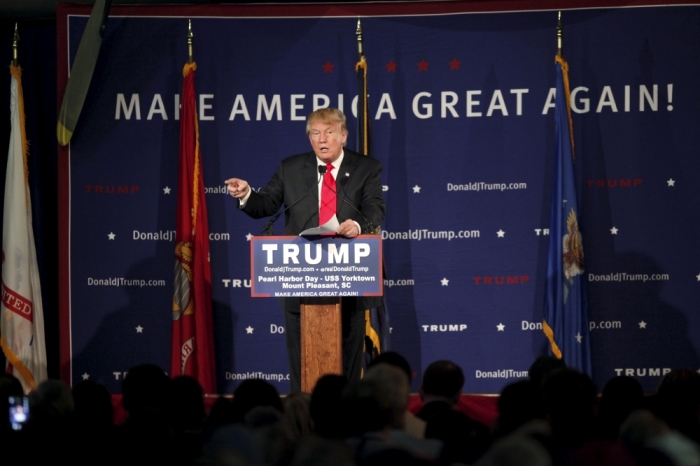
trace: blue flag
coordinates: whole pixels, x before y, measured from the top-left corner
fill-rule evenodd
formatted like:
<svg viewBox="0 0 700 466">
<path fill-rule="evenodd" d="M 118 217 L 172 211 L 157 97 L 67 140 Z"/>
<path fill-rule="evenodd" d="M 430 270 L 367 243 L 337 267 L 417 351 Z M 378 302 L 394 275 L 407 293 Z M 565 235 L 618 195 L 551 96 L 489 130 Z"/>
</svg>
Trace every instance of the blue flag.
<svg viewBox="0 0 700 466">
<path fill-rule="evenodd" d="M 555 117 L 556 151 L 551 207 L 545 306 L 543 329 L 549 340 L 551 352 L 556 357 L 564 360 L 567 365 L 591 376 L 590 344 L 585 279 L 585 266 L 582 237 L 579 228 L 579 207 L 577 201 L 574 171 L 574 156 L 572 130 L 569 107 L 568 65 L 563 58 L 556 56 L 556 71 L 557 75 Z"/>
</svg>

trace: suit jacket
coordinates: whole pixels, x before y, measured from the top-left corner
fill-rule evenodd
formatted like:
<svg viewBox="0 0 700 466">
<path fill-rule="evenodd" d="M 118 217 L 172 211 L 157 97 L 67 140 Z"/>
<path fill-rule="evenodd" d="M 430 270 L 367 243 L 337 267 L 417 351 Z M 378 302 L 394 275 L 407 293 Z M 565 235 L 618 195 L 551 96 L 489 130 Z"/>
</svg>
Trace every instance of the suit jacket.
<svg viewBox="0 0 700 466">
<path fill-rule="evenodd" d="M 307 195 L 285 213 L 285 235 L 297 235 L 306 229 L 318 226 L 319 210 L 318 185 L 318 163 L 314 151 L 287 157 L 281 162 L 274 175 L 264 188 L 252 193 L 242 210 L 255 219 L 274 215 L 282 205 L 289 206 L 306 194 Z M 344 156 L 336 178 L 337 202 L 337 217 L 340 223 L 350 218 L 360 225 L 363 234 L 369 234 L 373 228 L 378 228 L 385 216 L 385 206 L 380 178 L 382 163 L 344 148 Z M 363 219 L 362 215 L 370 222 L 371 226 Z M 351 205 L 360 211 L 361 216 Z"/>
</svg>

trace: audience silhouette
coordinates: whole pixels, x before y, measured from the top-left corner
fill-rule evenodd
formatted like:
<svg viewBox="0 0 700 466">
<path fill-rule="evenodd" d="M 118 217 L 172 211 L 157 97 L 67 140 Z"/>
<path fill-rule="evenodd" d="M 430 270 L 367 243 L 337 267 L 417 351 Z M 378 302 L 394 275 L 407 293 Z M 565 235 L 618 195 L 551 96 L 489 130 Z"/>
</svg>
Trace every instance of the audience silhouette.
<svg viewBox="0 0 700 466">
<path fill-rule="evenodd" d="M 133 367 L 123 380 L 121 402 L 127 414 L 125 422 L 115 426 L 112 398 L 103 385 L 87 380 L 71 389 L 57 380 L 44 381 L 28 396 L 29 418 L 20 430 L 12 429 L 9 420 L 1 425 L 0 438 L 2 464 L 141 465 L 165 464 L 179 466 L 331 466 L 454 465 L 501 466 L 700 466 L 700 375 L 694 370 L 676 369 L 663 376 L 656 393 L 645 395 L 636 379 L 620 375 L 607 382 L 600 397 L 591 379 L 548 356 L 533 362 L 528 379 L 515 381 L 504 388 L 498 402 L 498 417 L 491 427 L 483 425 L 460 410 L 459 400 L 466 383 L 461 367 L 448 360 L 435 361 L 424 370 L 419 391 L 423 406 L 415 406 L 416 416 L 408 410 L 412 372 L 408 362 L 398 353 L 387 352 L 374 359 L 359 382 L 350 383 L 343 375 L 324 375 L 317 383 L 312 394 L 294 393 L 282 399 L 273 385 L 261 379 L 246 379 L 231 396 L 220 396 L 207 414 L 202 388 L 193 377 L 178 377 L 171 381 L 161 368 L 148 364 Z M 9 412 L 8 397 L 22 400 L 24 395 L 18 380 L 9 374 L 0 374 L 0 407 Z"/>
</svg>

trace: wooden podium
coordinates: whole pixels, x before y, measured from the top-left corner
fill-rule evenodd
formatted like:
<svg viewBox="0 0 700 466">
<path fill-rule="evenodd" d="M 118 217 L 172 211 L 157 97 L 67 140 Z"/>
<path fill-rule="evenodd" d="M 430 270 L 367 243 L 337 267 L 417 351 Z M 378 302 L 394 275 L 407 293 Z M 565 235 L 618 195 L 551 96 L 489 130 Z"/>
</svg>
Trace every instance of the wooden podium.
<svg viewBox="0 0 700 466">
<path fill-rule="evenodd" d="M 326 374 L 343 374 L 342 341 L 342 318 L 341 303 L 342 297 L 383 296 L 383 281 L 381 271 L 382 244 L 380 235 L 361 235 L 352 239 L 329 237 L 308 238 L 297 236 L 268 236 L 251 238 L 251 297 L 300 298 L 301 355 L 301 390 L 311 392 L 319 378 Z"/>
<path fill-rule="evenodd" d="M 300 310 L 301 344 L 301 390 L 308 393 L 312 392 L 319 378 L 326 374 L 343 374 L 342 349 L 342 333 L 341 298 L 302 298 Z"/>
</svg>

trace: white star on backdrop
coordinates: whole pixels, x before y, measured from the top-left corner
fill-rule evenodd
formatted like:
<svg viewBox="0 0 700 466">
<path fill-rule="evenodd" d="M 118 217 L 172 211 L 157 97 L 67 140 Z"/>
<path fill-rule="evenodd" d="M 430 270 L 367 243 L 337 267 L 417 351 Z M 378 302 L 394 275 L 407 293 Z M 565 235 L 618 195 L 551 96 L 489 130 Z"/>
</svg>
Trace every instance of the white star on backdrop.
<svg viewBox="0 0 700 466">
<path fill-rule="evenodd" d="M 497 231 L 498 238 L 503 238 L 505 234 L 505 232 L 500 229 L 499 229 L 498 233 Z"/>
<path fill-rule="evenodd" d="M 137 333 L 143 333 L 143 327 L 140 326 L 140 325 L 135 328 Z"/>
<path fill-rule="evenodd" d="M 170 194 L 171 190 L 167 185 L 163 190 L 164 192 L 164 194 Z"/>
<path fill-rule="evenodd" d="M 245 329 L 247 334 L 253 334 L 254 328 L 250 326 L 249 326 Z"/>
<path fill-rule="evenodd" d="M 82 373 L 82 380 L 88 380 L 90 376 L 89 375 L 88 373 L 84 373 L 83 375 Z"/>
<path fill-rule="evenodd" d="M 500 322 L 497 326 L 498 331 L 504 331 L 505 325 L 501 323 Z"/>
<path fill-rule="evenodd" d="M 109 240 L 114 240 L 116 235 L 112 232 L 111 231 L 108 235 Z"/>
<path fill-rule="evenodd" d="M 249 232 L 246 236 L 247 241 L 250 241 L 251 239 L 254 235 L 253 235 L 250 233 Z"/>
<path fill-rule="evenodd" d="M 696 277 L 699 282 L 700 280 L 700 275 L 699 273 Z"/>
<path fill-rule="evenodd" d="M 582 338 L 583 338 L 580 333 L 581 332 L 577 333 L 575 337 L 578 343 L 580 344 L 582 342 Z"/>
<path fill-rule="evenodd" d="M 449 280 L 447 278 L 443 278 L 441 281 L 442 286 L 448 286 Z"/>
<path fill-rule="evenodd" d="M 675 180 L 671 179 L 670 178 L 667 182 L 669 187 L 674 187 L 675 185 Z"/>
<path fill-rule="evenodd" d="M 421 187 L 417 185 L 412 188 L 413 189 L 413 193 L 420 193 L 420 191 Z"/>
<path fill-rule="evenodd" d="M 647 323 L 645 321 L 641 321 L 640 323 L 639 321 L 639 328 L 642 329 L 646 329 L 646 327 Z"/>
<path fill-rule="evenodd" d="M 611 234 L 613 235 L 617 235 L 618 230 L 617 228 L 613 226 L 614 227 L 610 229 Z"/>
</svg>

